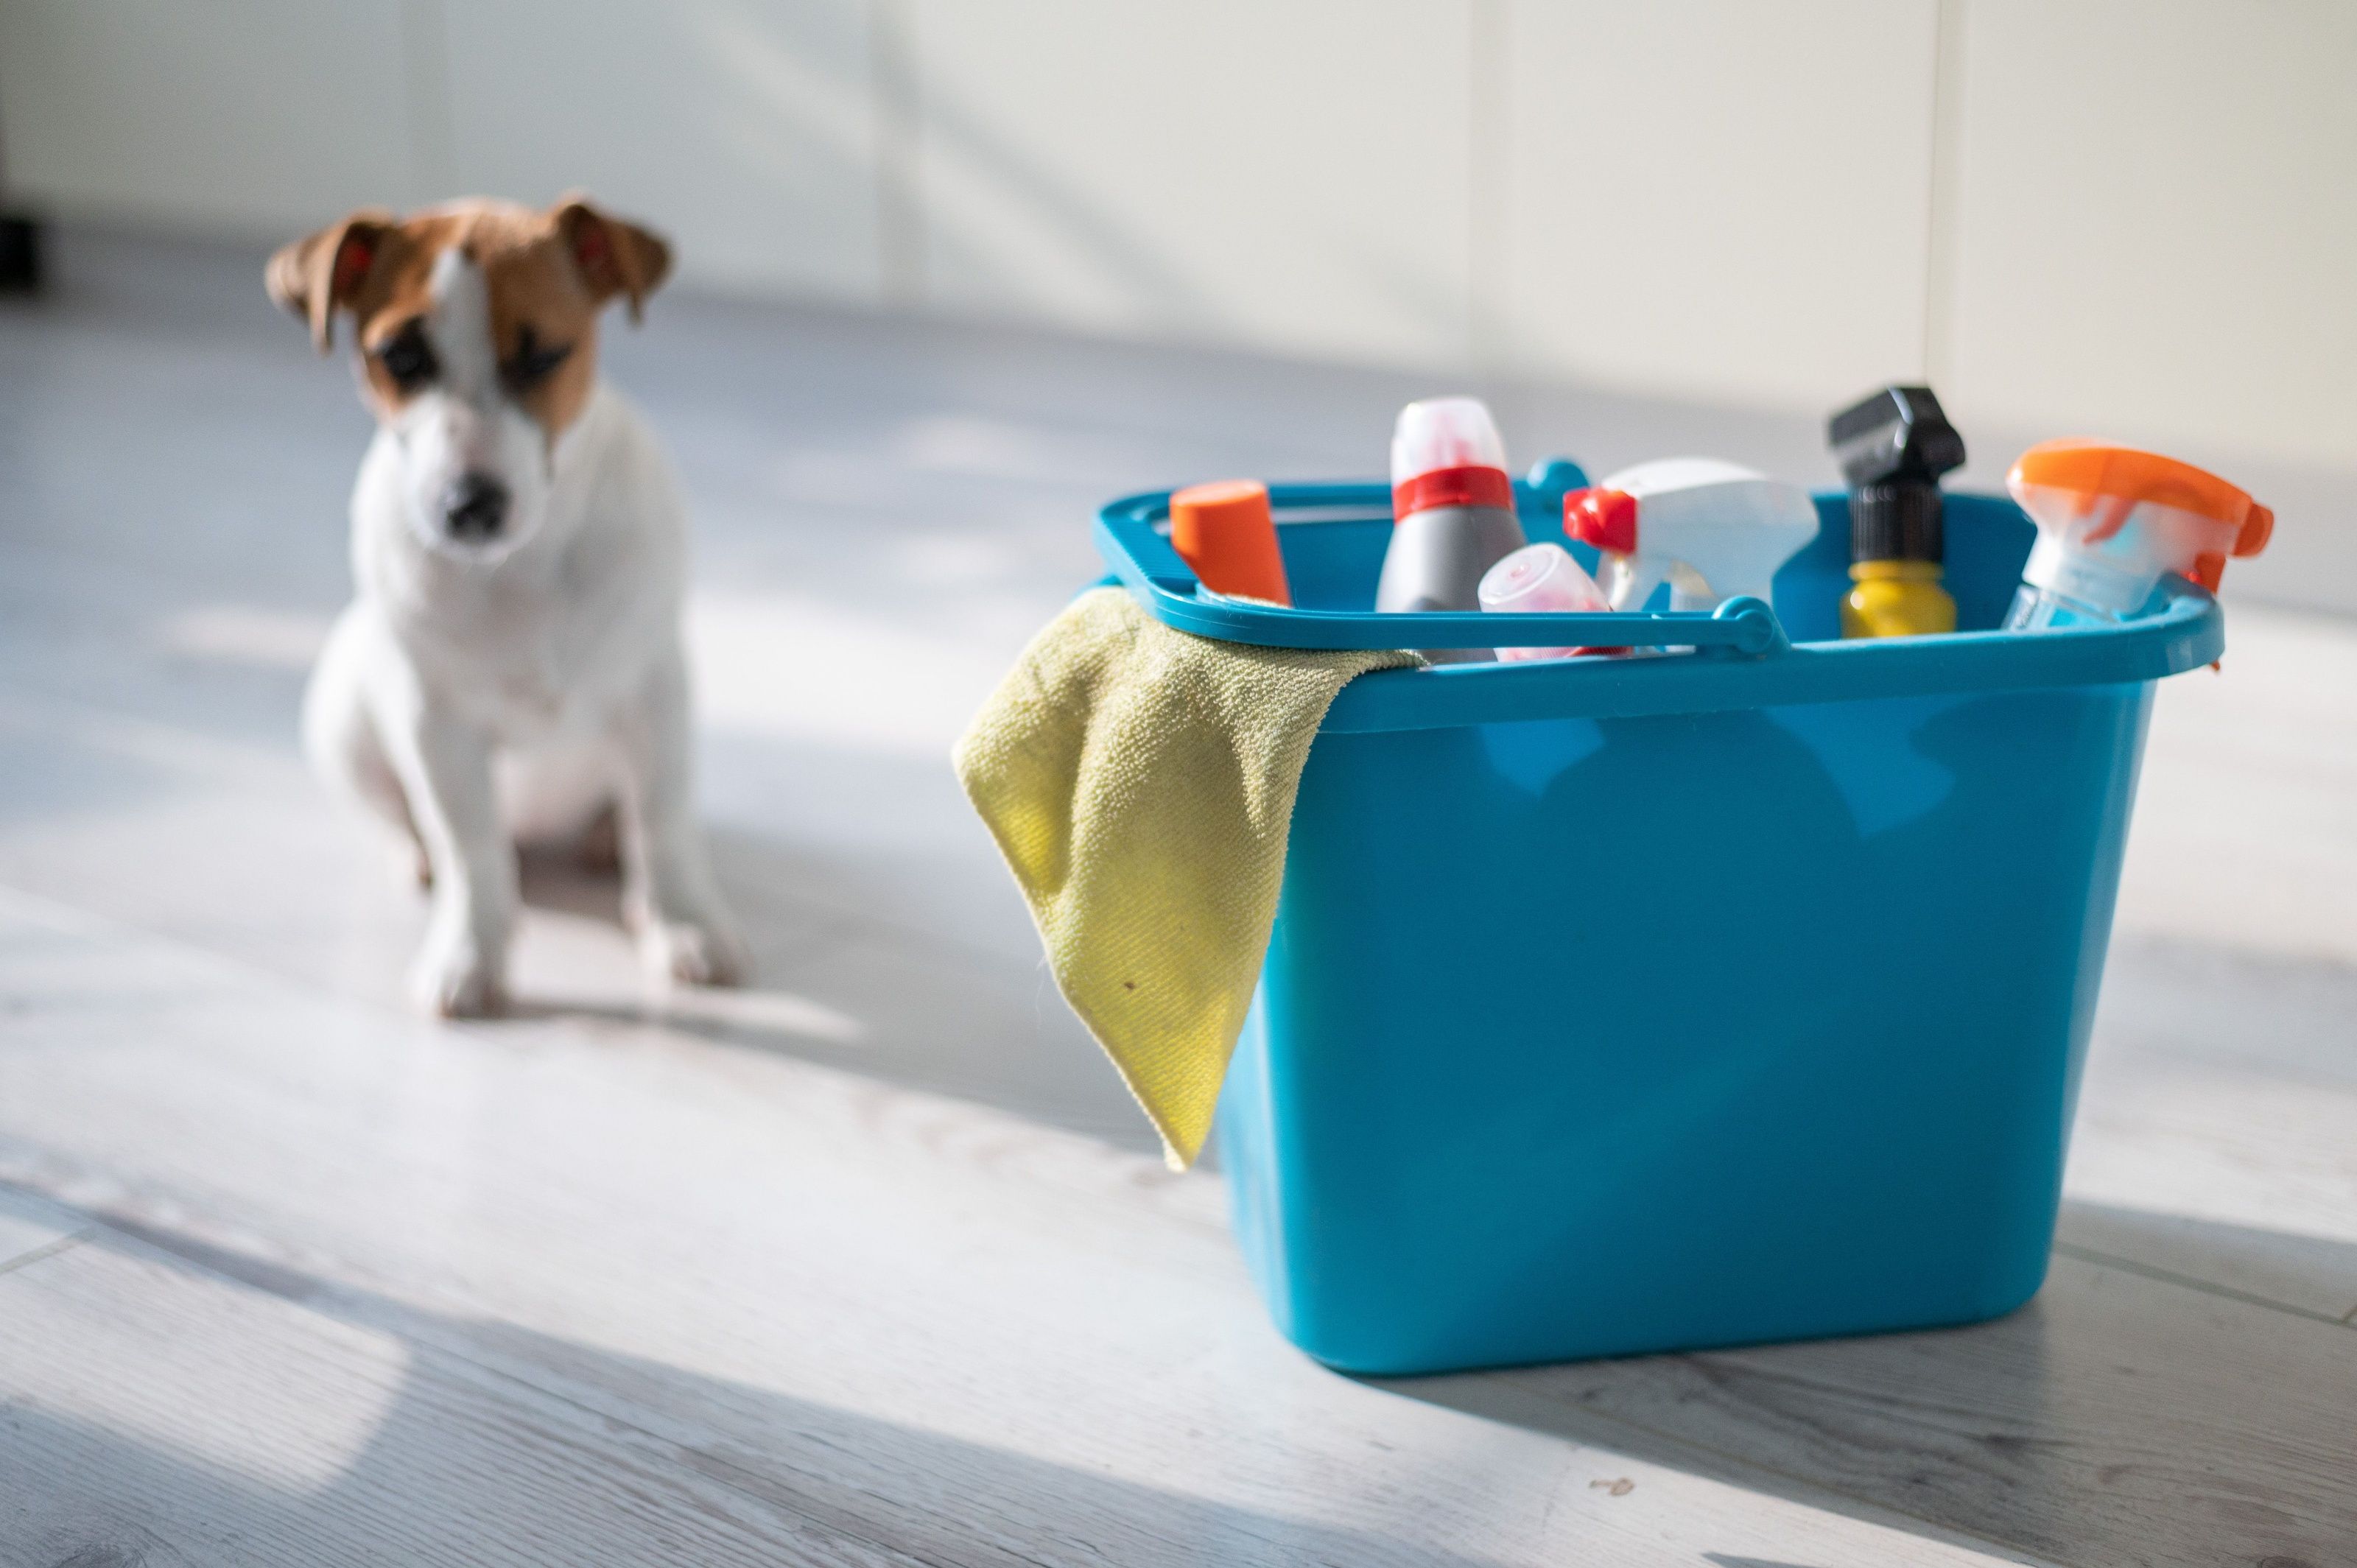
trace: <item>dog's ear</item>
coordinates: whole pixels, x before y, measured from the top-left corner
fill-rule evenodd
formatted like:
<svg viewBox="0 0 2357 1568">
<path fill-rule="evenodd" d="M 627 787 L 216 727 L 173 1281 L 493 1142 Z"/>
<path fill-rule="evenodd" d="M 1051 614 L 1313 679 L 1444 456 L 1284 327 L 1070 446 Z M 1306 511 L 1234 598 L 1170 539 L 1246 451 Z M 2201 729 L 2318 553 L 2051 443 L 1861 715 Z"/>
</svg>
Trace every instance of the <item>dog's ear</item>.
<svg viewBox="0 0 2357 1568">
<path fill-rule="evenodd" d="M 639 226 L 607 215 L 581 193 L 572 193 L 551 210 L 550 219 L 595 301 L 600 305 L 619 295 L 626 296 L 632 321 L 640 320 L 643 299 L 662 284 L 671 269 L 671 249 L 662 238 Z"/>
<path fill-rule="evenodd" d="M 397 222 L 393 213 L 367 208 L 280 250 L 266 263 L 265 283 L 272 300 L 307 322 L 317 349 L 324 355 L 331 349 L 334 311 L 350 306 L 382 256 L 386 238 Z"/>
</svg>

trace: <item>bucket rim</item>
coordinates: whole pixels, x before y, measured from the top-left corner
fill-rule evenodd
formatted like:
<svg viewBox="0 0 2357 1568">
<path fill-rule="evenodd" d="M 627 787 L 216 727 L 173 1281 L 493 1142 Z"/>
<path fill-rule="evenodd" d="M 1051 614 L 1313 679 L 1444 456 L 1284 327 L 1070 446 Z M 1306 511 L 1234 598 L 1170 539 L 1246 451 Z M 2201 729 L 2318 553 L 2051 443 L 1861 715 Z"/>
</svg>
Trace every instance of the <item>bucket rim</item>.
<svg viewBox="0 0 2357 1568">
<path fill-rule="evenodd" d="M 1600 645 L 1692 649 L 1656 656 L 1447 664 L 1373 672 L 1350 682 L 1330 705 L 1320 733 L 1374 733 L 1570 717 L 1620 717 L 1753 709 L 1793 704 L 2116 684 L 2157 680 L 2217 661 L 2224 650 L 2223 614 L 2214 596 L 2190 580 L 2164 577 L 2158 611 L 2122 624 L 2018 631 L 1986 630 L 1849 641 L 1792 642 L 1770 607 L 1752 598 L 1731 601 L 1716 612 L 1519 615 L 1433 612 L 1414 617 L 1415 646 L 1490 646 Z M 1100 509 L 1092 532 L 1112 575 L 1166 626 L 1218 639 L 1289 648 L 1389 648 L 1401 646 L 1403 616 L 1303 609 L 1197 596 L 1198 580 L 1161 532 L 1171 490 L 1119 497 Z M 1390 488 L 1379 480 L 1271 483 L 1271 508 L 1280 528 L 1390 516 Z M 1528 521 L 1552 523 L 1566 492 L 1586 483 L 1578 465 L 1555 457 L 1514 483 L 1517 509 Z M 1958 489 L 1950 500 L 2019 512 L 2008 497 Z M 1846 491 L 1818 490 L 1819 507 L 1846 502 Z"/>
</svg>

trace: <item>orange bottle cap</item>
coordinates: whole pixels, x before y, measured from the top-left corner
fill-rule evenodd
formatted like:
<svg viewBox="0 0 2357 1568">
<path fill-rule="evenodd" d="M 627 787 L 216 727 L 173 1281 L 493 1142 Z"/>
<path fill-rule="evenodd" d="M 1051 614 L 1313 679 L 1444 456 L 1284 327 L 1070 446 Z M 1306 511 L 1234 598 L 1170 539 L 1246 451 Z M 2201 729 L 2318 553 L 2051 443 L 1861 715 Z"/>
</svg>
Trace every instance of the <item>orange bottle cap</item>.
<svg viewBox="0 0 2357 1568">
<path fill-rule="evenodd" d="M 2110 498 L 2122 523 L 2130 507 L 2141 503 L 2157 504 L 2237 528 L 2233 555 L 2254 556 L 2266 547 L 2273 529 L 2273 514 L 2244 491 L 2212 474 L 2166 456 L 2077 438 L 2043 443 L 2026 451 L 2012 468 L 2007 487 L 2018 494 L 2025 488 L 2040 488 L 2076 493 L 2080 515 L 2094 511 L 2102 499 Z"/>
<path fill-rule="evenodd" d="M 1254 480 L 1223 480 L 1192 486 L 1172 493 L 1169 505 L 1172 545 L 1206 587 L 1219 593 L 1253 597 L 1288 606 L 1291 602 L 1265 485 Z"/>
</svg>

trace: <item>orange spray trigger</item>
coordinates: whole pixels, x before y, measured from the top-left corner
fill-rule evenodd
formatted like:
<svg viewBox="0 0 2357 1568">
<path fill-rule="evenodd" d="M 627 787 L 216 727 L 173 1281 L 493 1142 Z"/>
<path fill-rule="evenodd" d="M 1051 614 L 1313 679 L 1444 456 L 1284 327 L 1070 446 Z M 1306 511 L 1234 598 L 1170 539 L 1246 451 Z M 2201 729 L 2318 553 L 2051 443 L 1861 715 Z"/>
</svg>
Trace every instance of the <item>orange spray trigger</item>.
<svg viewBox="0 0 2357 1568">
<path fill-rule="evenodd" d="M 2270 508 L 2253 502 L 2242 526 L 2232 553 L 2237 557 L 2253 557 L 2262 553 L 2271 539 L 2275 519 Z"/>
<path fill-rule="evenodd" d="M 2041 443 L 2022 454 L 2008 477 L 2007 489 L 2039 529 L 2006 629 L 2021 630 L 2083 621 L 2118 622 L 2136 616 L 2163 575 L 2174 572 L 2215 595 L 2229 559 L 2260 553 L 2273 534 L 2274 514 L 2243 490 L 2212 474 L 2163 455 L 2083 439 Z"/>
</svg>

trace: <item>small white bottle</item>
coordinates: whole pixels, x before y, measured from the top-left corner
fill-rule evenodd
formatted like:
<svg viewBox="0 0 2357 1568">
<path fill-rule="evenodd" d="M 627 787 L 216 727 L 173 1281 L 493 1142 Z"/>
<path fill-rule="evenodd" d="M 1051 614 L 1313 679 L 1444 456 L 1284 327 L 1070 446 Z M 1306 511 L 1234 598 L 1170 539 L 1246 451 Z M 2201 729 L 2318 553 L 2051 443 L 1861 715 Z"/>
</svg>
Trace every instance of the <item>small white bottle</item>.
<svg viewBox="0 0 2357 1568">
<path fill-rule="evenodd" d="M 1477 590 L 1480 607 L 1485 612 L 1512 613 L 1606 612 L 1611 608 L 1607 596 L 1573 555 L 1560 545 L 1545 541 L 1525 546 L 1502 558 L 1484 575 Z M 1494 651 L 1500 661 L 1526 661 L 1621 650 L 1592 647 L 1501 647 Z"/>
</svg>

